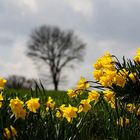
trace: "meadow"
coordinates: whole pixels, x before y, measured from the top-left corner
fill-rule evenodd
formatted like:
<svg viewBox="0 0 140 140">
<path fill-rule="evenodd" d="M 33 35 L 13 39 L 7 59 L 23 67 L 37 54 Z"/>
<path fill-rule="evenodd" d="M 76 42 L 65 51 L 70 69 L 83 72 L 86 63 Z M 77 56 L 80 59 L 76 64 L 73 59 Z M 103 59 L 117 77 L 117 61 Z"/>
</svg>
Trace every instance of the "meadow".
<svg viewBox="0 0 140 140">
<path fill-rule="evenodd" d="M 135 56 L 133 60 L 123 58 L 122 62 L 119 61 L 116 56 L 111 55 L 108 53 L 106 53 L 101 57 L 93 64 L 94 68 L 93 75 L 94 81 L 89 81 L 85 78 L 81 77 L 74 88 L 66 91 L 48 91 L 44 89 L 41 83 L 36 84 L 36 88 L 28 90 L 23 89 L 17 90 L 5 89 L 4 86 L 6 80 L 2 78 L 0 80 L 0 88 L 1 92 L 0 97 L 0 139 L 29 140 L 139 140 L 140 138 L 140 69 L 140 49 L 138 49 Z"/>
</svg>

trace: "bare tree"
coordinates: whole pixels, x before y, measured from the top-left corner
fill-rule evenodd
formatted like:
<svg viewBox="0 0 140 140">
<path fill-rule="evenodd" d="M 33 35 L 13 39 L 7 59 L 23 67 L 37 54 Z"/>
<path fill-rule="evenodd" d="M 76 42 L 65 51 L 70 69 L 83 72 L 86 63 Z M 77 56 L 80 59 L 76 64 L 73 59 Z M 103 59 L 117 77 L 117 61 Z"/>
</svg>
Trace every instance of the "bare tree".
<svg viewBox="0 0 140 140">
<path fill-rule="evenodd" d="M 28 50 L 27 55 L 33 59 L 37 63 L 43 62 L 43 63 L 49 67 L 49 70 L 52 82 L 55 90 L 58 90 L 58 87 L 61 80 L 62 72 L 62 71 L 70 62 L 74 62 L 76 60 L 80 61 L 83 60 L 83 54 L 85 46 L 85 44 L 80 40 L 78 38 L 72 31 L 65 31 L 60 29 L 60 28 L 52 26 L 46 26 L 44 25 L 40 27 L 35 29 L 34 29 L 30 36 L 30 38 L 28 46 Z"/>
</svg>

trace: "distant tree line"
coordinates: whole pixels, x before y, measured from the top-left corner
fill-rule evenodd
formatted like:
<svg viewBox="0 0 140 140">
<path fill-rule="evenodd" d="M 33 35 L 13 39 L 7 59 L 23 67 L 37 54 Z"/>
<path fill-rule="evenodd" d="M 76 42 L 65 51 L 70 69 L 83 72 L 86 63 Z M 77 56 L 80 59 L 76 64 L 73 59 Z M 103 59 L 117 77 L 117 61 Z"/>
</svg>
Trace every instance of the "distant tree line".
<svg viewBox="0 0 140 140">
<path fill-rule="evenodd" d="M 28 89 L 36 87 L 35 86 L 35 80 L 31 79 L 27 79 L 23 76 L 12 75 L 7 78 L 6 79 L 7 81 L 5 86 L 7 87 L 5 88 L 14 89 Z"/>
</svg>

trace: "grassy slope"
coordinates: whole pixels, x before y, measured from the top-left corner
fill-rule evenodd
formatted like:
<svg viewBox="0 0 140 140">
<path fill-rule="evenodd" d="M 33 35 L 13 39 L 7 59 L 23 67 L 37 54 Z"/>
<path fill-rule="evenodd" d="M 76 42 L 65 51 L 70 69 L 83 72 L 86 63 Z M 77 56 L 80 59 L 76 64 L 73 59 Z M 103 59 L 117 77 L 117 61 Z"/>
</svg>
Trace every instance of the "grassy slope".
<svg viewBox="0 0 140 140">
<path fill-rule="evenodd" d="M 110 119 L 114 117 L 112 110 L 109 107 L 108 109 L 106 108 L 108 105 L 107 106 L 103 103 L 98 103 L 95 108 L 94 108 L 90 111 L 89 112 L 87 117 L 85 121 L 86 123 L 85 125 L 84 123 L 84 128 L 82 132 L 79 137 L 80 137 L 81 140 L 86 137 L 87 139 L 91 139 L 92 140 L 92 138 L 94 139 L 101 140 L 99 139 L 105 140 L 109 138 L 111 139 L 115 139 L 115 137 L 118 137 L 117 131 L 118 132 L 116 125 L 116 120 L 111 121 Z M 8 97 L 13 98 L 15 98 L 17 95 L 21 100 L 26 101 L 32 97 L 36 97 L 40 98 L 40 102 L 45 104 L 45 103 L 47 100 L 48 96 L 51 96 L 54 100 L 56 103 L 57 107 L 61 105 L 66 103 L 66 104 L 70 103 L 74 104 L 74 100 L 69 100 L 65 91 L 53 91 L 41 90 L 37 89 L 33 91 L 29 90 L 22 89 L 16 90 L 13 89 L 11 90 L 6 89 L 4 93 L 6 98 L 8 99 Z M 129 134 L 129 129 L 127 133 L 126 131 L 126 134 Z M 124 134 L 123 134 L 124 136 L 126 135 Z M 84 96 L 83 98 L 85 98 Z M 132 136 L 133 138 L 133 135 Z"/>
<path fill-rule="evenodd" d="M 6 89 L 4 93 L 5 95 L 6 93 L 7 98 L 10 97 L 15 98 L 16 96 L 20 98 L 21 99 L 25 100 L 25 101 L 31 98 L 32 97 L 36 97 L 41 99 L 39 100 L 46 101 L 49 96 L 51 96 L 55 101 L 58 105 L 62 105 L 60 104 L 68 102 L 67 101 L 67 97 L 68 99 L 66 92 L 64 91 L 57 91 L 49 90 L 51 91 L 45 90 L 40 90 L 38 89 L 33 91 L 25 89 L 16 89 L 18 90 L 12 89 Z"/>
</svg>

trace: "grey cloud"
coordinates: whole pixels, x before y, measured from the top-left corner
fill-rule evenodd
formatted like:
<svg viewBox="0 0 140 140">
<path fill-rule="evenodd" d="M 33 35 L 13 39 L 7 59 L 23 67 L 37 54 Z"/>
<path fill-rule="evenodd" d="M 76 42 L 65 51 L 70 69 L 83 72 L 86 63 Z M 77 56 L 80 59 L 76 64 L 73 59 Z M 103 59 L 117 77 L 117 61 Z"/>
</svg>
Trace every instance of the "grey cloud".
<svg viewBox="0 0 140 140">
<path fill-rule="evenodd" d="M 140 27 L 139 29 L 140 21 L 139 15 L 140 11 L 140 3 L 139 5 L 136 3 L 131 4 L 129 1 L 125 3 L 121 2 L 117 5 L 114 5 L 114 3 L 107 0 L 102 1 L 96 0 L 95 5 L 96 8 L 95 13 L 96 20 L 94 22 L 92 27 L 90 23 L 91 34 L 96 35 L 97 39 L 101 39 L 114 40 L 130 42 L 131 44 L 131 42 L 135 43 L 135 42 L 139 43 L 140 41 Z"/>
<path fill-rule="evenodd" d="M 43 24 L 52 25 L 57 25 L 65 29 L 82 30 L 83 26 L 84 23 L 85 25 L 85 21 L 83 17 L 78 13 L 73 11 L 73 9 L 65 4 L 64 2 L 61 2 L 57 0 L 51 1 L 42 1 L 42 3 L 38 3 L 38 7 L 39 9 L 37 13 L 33 13 L 27 8 L 23 6 L 23 7 L 14 0 L 14 3 L 13 3 L 9 0 L 5 1 L 1 1 L 1 7 L 3 6 L 2 10 L 1 8 L 0 21 L 0 30 L 4 32 L 7 32 L 7 39 L 9 35 L 9 33 L 13 35 L 15 38 L 15 42 L 17 38 L 17 37 L 26 38 L 27 38 L 28 41 L 28 38 L 32 30 L 33 29 Z M 1 45 L 3 41 L 4 43 L 4 39 L 2 38 L 0 39 Z M 8 6 L 6 5 L 10 5 L 10 7 Z"/>
<path fill-rule="evenodd" d="M 0 47 L 6 47 L 11 46 L 12 43 L 13 45 L 14 41 L 12 38 L 4 37 L 0 37 Z"/>
<path fill-rule="evenodd" d="M 11 7 L 6 6 L 1 9 L 8 9 L 1 13 L 4 14 L 2 15 L 0 21 L 1 25 L 0 29 L 3 30 L 8 30 L 16 34 L 21 35 L 28 35 L 33 28 L 41 25 L 42 24 L 46 24 L 50 25 L 51 24 L 60 26 L 63 28 L 76 30 L 77 31 L 90 36 L 97 40 L 113 40 L 131 42 L 135 43 L 139 43 L 140 37 L 140 27 L 139 29 L 140 21 L 140 17 L 139 19 L 138 14 L 140 11 L 140 7 L 137 3 L 133 3 L 133 6 L 129 1 L 125 3 L 122 3 L 127 5 L 129 6 L 121 6 L 121 1 L 117 6 L 114 6 L 113 2 L 112 2 L 108 0 L 101 1 L 97 0 L 93 1 L 93 4 L 95 8 L 94 10 L 93 17 L 90 17 L 90 19 L 86 20 L 86 18 L 79 13 L 74 11 L 73 9 L 64 3 L 64 1 L 53 0 L 53 1 L 50 0 L 46 1 L 38 2 L 38 8 L 39 8 L 38 12 L 34 14 L 34 13 L 30 12 L 28 8 L 24 7 L 21 7 L 18 3 L 16 6 L 16 1 L 17 0 L 13 0 L 15 1 L 15 3 L 10 6 Z M 2 2 L 4 6 L 6 2 L 2 1 Z M 10 2 L 9 0 L 6 1 Z"/>
</svg>

